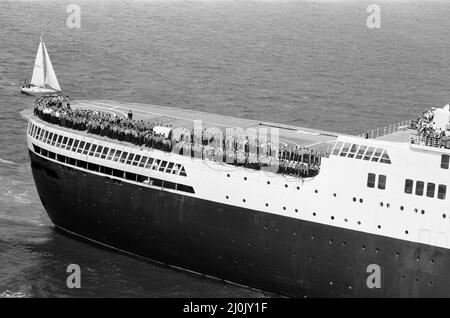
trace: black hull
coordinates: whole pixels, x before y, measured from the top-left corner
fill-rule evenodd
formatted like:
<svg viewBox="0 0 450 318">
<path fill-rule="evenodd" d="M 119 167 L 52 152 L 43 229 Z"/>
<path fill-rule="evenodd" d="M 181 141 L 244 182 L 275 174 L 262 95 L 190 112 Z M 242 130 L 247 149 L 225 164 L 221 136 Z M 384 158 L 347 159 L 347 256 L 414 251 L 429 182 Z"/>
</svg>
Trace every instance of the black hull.
<svg viewBox="0 0 450 318">
<path fill-rule="evenodd" d="M 153 189 L 124 182 L 120 184 L 106 177 L 66 167 L 30 152 L 33 176 L 42 202 L 50 218 L 56 226 L 94 241 L 140 256 L 245 285 L 289 296 L 304 297 L 450 297 L 450 256 L 446 249 L 354 231 L 236 207 Z M 369 264 L 378 264 L 381 268 L 381 288 L 368 288 L 366 282 L 369 275 L 366 271 Z"/>
</svg>

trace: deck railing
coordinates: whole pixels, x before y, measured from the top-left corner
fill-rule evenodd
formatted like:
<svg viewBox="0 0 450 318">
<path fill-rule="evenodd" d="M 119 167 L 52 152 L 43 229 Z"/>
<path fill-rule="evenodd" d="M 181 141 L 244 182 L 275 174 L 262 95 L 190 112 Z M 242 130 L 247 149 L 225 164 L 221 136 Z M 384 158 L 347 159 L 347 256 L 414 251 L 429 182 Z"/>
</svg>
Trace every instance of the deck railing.
<svg viewBox="0 0 450 318">
<path fill-rule="evenodd" d="M 391 125 L 367 131 L 363 133 L 358 135 L 359 136 L 365 138 L 367 137 L 372 139 L 376 138 L 403 130 L 404 130 L 410 127 L 412 122 L 411 120 L 407 120 L 392 124 Z"/>
<path fill-rule="evenodd" d="M 410 143 L 413 144 L 431 147 L 442 148 L 450 149 L 450 140 L 434 137 L 420 136 L 414 135 L 416 136 L 410 136 Z"/>
</svg>

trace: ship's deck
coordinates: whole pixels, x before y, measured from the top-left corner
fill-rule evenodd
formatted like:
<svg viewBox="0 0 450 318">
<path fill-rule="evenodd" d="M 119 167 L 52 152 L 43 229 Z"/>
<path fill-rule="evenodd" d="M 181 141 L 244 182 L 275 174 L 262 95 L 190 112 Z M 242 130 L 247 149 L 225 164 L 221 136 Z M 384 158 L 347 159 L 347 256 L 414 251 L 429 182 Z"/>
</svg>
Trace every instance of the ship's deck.
<svg viewBox="0 0 450 318">
<path fill-rule="evenodd" d="M 266 128 L 268 133 L 270 133 L 271 128 L 278 128 L 280 143 L 297 146 L 310 148 L 321 151 L 326 151 L 330 149 L 339 134 L 335 133 L 307 128 L 248 119 L 227 116 L 185 109 L 152 105 L 146 104 L 99 100 L 79 100 L 71 103 L 72 108 L 82 108 L 97 109 L 100 111 L 113 113 L 119 116 L 126 116 L 129 110 L 132 110 L 134 119 L 161 123 L 165 125 L 171 125 L 174 127 L 184 127 L 190 130 L 194 128 L 194 121 L 201 121 L 203 128 L 215 127 L 223 130 L 227 128 L 241 128 L 245 130 L 249 128 L 259 129 Z"/>
</svg>

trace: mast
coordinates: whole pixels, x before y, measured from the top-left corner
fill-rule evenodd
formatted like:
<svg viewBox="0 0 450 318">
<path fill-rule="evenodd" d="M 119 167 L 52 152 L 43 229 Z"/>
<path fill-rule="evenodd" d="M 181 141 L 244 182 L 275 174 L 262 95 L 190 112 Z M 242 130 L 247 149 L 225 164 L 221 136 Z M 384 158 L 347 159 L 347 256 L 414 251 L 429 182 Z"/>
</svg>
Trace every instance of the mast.
<svg viewBox="0 0 450 318">
<path fill-rule="evenodd" d="M 42 50 L 43 66 L 43 75 L 44 81 L 43 86 L 45 89 L 47 77 L 46 70 L 46 64 L 45 49 L 44 45 L 45 45 L 43 41 L 43 30 L 40 37 L 40 38 Z"/>
</svg>

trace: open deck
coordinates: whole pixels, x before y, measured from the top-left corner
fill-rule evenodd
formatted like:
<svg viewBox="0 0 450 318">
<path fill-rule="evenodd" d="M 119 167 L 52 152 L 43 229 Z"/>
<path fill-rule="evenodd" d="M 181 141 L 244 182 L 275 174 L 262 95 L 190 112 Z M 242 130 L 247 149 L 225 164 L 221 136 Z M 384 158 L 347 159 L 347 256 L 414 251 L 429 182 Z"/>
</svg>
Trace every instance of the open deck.
<svg viewBox="0 0 450 318">
<path fill-rule="evenodd" d="M 194 121 L 201 121 L 203 128 L 215 127 L 223 130 L 227 128 L 241 128 L 245 130 L 249 128 L 259 129 L 266 128 L 269 133 L 271 128 L 278 128 L 280 143 L 297 146 L 311 148 L 316 150 L 325 151 L 331 147 L 337 138 L 339 134 L 335 133 L 307 128 L 248 119 L 203 112 L 192 110 L 146 104 L 99 100 L 79 100 L 71 103 L 71 108 L 82 108 L 95 109 L 105 112 L 113 113 L 119 116 L 126 116 L 129 110 L 132 110 L 134 119 L 152 122 L 157 122 L 175 127 L 184 127 L 191 130 L 194 126 Z"/>
</svg>

